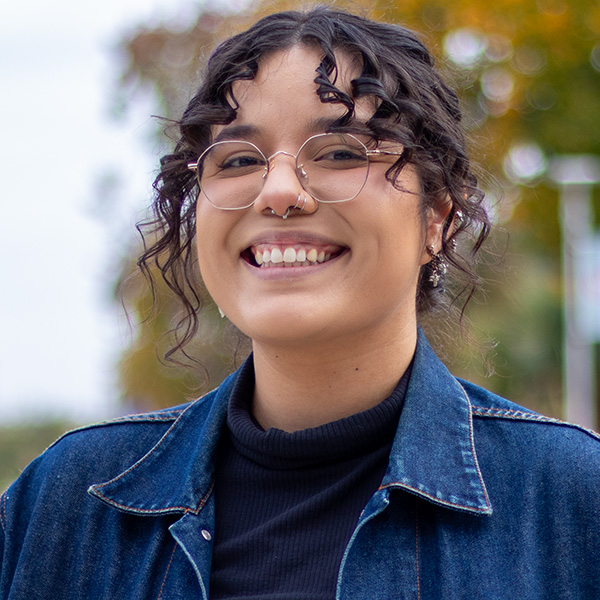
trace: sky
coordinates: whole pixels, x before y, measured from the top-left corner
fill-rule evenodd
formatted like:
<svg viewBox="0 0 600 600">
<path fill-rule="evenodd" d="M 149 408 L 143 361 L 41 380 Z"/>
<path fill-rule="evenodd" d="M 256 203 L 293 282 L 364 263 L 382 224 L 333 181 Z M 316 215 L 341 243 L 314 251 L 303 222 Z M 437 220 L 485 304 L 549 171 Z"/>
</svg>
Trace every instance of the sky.
<svg viewBox="0 0 600 600">
<path fill-rule="evenodd" d="M 147 143 L 155 129 L 150 101 L 142 99 L 119 121 L 110 115 L 120 66 L 115 48 L 122 35 L 141 24 L 152 24 L 171 19 L 184 19 L 191 5 L 180 0 L 106 0 L 94 3 L 77 0 L 26 0 L 22 2 L 4 2 L 0 7 L 0 107 L 2 116 L 0 154 L 0 250 L 2 255 L 0 285 L 0 425 L 26 419 L 64 418 L 83 423 L 119 414 L 115 364 L 121 351 L 135 333 L 127 323 L 120 305 L 112 299 L 112 288 L 124 250 L 135 240 L 134 223 L 142 218 L 150 197 L 150 186 L 160 150 Z M 117 194 L 106 194 L 111 177 L 120 181 Z"/>
</svg>

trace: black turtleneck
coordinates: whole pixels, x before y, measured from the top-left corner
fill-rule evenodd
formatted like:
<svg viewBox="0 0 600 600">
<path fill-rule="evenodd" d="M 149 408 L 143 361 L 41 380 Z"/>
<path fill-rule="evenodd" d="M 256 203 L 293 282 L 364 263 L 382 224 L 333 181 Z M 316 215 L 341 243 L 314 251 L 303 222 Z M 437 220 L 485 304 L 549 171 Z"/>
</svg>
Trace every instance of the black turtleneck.
<svg viewBox="0 0 600 600">
<path fill-rule="evenodd" d="M 210 599 L 327 600 L 335 597 L 336 581 L 343 554 L 363 509 L 384 476 L 409 377 L 410 367 L 389 397 L 371 409 L 325 425 L 291 433 L 273 428 L 264 431 L 250 414 L 254 382 L 254 371 L 251 357 L 242 368 L 229 402 L 226 428 L 219 443 L 215 480 L 216 524 L 210 587 Z"/>
</svg>

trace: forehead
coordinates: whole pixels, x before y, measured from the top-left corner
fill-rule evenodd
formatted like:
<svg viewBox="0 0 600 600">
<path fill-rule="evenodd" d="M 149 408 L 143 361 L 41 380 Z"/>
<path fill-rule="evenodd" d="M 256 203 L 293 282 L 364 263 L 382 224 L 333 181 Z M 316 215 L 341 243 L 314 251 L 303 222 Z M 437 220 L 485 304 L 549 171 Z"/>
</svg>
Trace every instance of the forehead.
<svg viewBox="0 0 600 600">
<path fill-rule="evenodd" d="M 236 120 L 228 126 L 217 128 L 214 133 L 222 137 L 228 129 L 249 130 L 253 127 L 277 127 L 283 135 L 288 128 L 297 129 L 301 126 L 310 134 L 325 131 L 328 124 L 345 114 L 347 110 L 341 103 L 322 102 L 317 92 L 320 85 L 314 81 L 318 76 L 317 70 L 322 62 L 322 53 L 319 49 L 304 45 L 295 45 L 288 49 L 275 52 L 267 55 L 260 60 L 256 75 L 253 80 L 237 80 L 232 87 L 232 92 L 238 105 Z M 351 96 L 352 80 L 361 74 L 361 62 L 345 52 L 336 52 L 337 73 L 330 75 L 336 88 Z M 354 101 L 357 121 L 367 122 L 375 110 L 375 102 L 373 98 L 364 97 Z"/>
</svg>

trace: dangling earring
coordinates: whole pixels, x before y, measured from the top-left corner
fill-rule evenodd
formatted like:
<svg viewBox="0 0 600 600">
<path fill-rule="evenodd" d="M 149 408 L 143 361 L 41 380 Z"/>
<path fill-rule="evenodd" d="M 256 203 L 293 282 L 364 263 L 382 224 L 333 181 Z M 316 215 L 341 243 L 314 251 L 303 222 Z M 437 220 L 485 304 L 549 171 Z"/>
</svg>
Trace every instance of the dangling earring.
<svg viewBox="0 0 600 600">
<path fill-rule="evenodd" d="M 437 288 L 438 286 L 443 280 L 447 272 L 447 265 L 442 256 L 435 253 L 435 249 L 433 245 L 428 245 L 426 248 L 427 252 L 431 258 L 430 275 L 428 280 L 434 288 Z"/>
<path fill-rule="evenodd" d="M 218 311 L 221 318 L 225 318 L 226 315 L 225 314 L 220 307 L 217 306 Z"/>
</svg>

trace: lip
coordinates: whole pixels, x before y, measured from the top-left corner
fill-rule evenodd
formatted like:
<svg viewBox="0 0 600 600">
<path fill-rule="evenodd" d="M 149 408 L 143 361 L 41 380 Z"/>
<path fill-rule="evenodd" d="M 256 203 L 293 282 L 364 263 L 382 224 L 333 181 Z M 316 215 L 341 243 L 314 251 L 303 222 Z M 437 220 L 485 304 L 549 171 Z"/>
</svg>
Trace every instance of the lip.
<svg viewBox="0 0 600 600">
<path fill-rule="evenodd" d="M 248 240 L 244 247 L 246 249 L 251 246 L 263 244 L 291 245 L 298 244 L 302 244 L 322 246 L 332 245 L 333 246 L 345 247 L 347 245 L 328 236 L 309 231 L 301 230 L 291 230 L 287 231 L 279 230 L 270 230 L 259 233 Z"/>
</svg>

